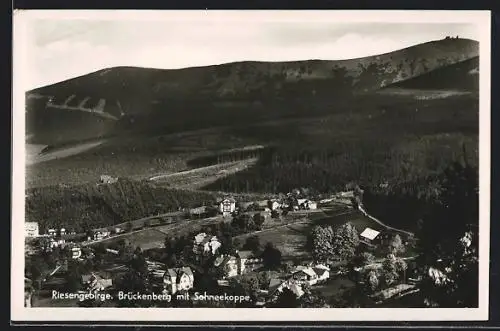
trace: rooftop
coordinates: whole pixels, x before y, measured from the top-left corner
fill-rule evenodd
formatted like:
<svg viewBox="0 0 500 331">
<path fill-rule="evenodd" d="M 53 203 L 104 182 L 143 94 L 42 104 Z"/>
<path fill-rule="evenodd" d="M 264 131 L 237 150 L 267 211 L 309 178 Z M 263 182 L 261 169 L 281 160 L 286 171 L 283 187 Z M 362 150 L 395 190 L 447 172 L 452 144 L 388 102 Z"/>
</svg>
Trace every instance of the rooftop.
<svg viewBox="0 0 500 331">
<path fill-rule="evenodd" d="M 375 239 L 380 233 L 380 232 L 375 230 L 368 227 L 359 235 L 362 237 L 371 240 Z"/>
</svg>

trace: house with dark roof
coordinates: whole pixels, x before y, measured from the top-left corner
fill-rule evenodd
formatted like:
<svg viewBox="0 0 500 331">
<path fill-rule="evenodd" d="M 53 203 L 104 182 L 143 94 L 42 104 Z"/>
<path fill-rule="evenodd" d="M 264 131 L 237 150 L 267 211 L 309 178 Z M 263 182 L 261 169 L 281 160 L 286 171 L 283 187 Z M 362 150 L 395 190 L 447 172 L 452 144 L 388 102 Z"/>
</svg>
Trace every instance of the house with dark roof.
<svg viewBox="0 0 500 331">
<path fill-rule="evenodd" d="M 392 238 L 393 237 L 391 233 L 386 231 L 378 231 L 368 227 L 365 230 L 361 232 L 360 237 L 361 242 L 373 247 L 381 244 L 388 243 Z"/>
<path fill-rule="evenodd" d="M 166 271 L 164 275 L 164 285 L 165 289 L 168 293 L 173 294 L 180 291 L 186 291 L 192 289 L 194 284 L 194 276 L 191 268 L 187 267 L 182 267 L 180 268 L 171 268 Z"/>
<path fill-rule="evenodd" d="M 223 216 L 228 216 L 232 214 L 236 209 L 236 201 L 235 199 L 231 197 L 227 197 L 218 202 L 219 210 L 219 212 L 223 214 Z"/>
</svg>

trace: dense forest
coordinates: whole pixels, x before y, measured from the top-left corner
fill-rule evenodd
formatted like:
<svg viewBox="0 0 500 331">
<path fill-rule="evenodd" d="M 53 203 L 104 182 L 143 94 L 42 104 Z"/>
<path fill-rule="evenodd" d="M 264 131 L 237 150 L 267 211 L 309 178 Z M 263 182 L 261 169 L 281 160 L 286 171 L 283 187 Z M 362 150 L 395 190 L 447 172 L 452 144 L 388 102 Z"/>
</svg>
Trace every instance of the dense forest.
<svg viewBox="0 0 500 331">
<path fill-rule="evenodd" d="M 206 204 L 213 204 L 217 197 L 211 193 L 186 191 L 156 187 L 144 182 L 134 181 L 126 179 L 120 179 L 114 184 L 91 184 L 72 186 L 64 186 L 60 185 L 29 189 L 26 193 L 26 221 L 34 221 L 39 223 L 40 231 L 44 232 L 48 227 L 64 227 L 70 231 L 82 232 L 92 228 L 103 227 L 161 213 L 176 211 L 180 208 L 191 208 Z"/>
<path fill-rule="evenodd" d="M 236 160 L 253 154 L 258 153 L 260 158 L 255 166 L 231 176 L 223 178 L 206 187 L 205 189 L 236 192 L 287 192 L 297 187 L 309 187 L 321 192 L 334 192 L 344 188 L 346 183 L 354 181 L 366 186 L 376 186 L 380 184 L 389 182 L 395 184 L 412 182 L 420 186 L 417 182 L 430 176 L 435 176 L 446 168 L 448 164 L 461 155 L 462 151 L 460 141 L 452 144 L 440 139 L 430 140 L 423 139 L 416 143 L 409 143 L 409 149 L 394 147 L 392 141 L 381 139 L 365 140 L 351 139 L 331 142 L 328 147 L 318 147 L 284 146 L 267 148 L 259 151 L 241 152 L 235 155 L 221 155 L 212 157 L 218 161 Z M 477 146 L 473 140 L 467 141 L 468 150 L 475 150 Z M 204 159 L 199 159 L 200 164 L 208 161 Z M 477 160 L 474 155 L 472 162 Z"/>
<path fill-rule="evenodd" d="M 471 219 L 468 224 L 477 224 L 479 198 L 478 193 L 478 168 L 456 160 L 438 174 L 392 185 L 382 186 L 372 186 L 366 187 L 363 196 L 363 203 L 370 213 L 390 225 L 406 227 L 416 232 L 422 231 L 423 220 L 442 214 L 443 200 L 448 191 L 453 189 L 455 194 L 461 195 L 459 204 L 462 209 L 467 208 L 467 216 Z M 470 192 L 476 192 L 473 197 Z"/>
</svg>

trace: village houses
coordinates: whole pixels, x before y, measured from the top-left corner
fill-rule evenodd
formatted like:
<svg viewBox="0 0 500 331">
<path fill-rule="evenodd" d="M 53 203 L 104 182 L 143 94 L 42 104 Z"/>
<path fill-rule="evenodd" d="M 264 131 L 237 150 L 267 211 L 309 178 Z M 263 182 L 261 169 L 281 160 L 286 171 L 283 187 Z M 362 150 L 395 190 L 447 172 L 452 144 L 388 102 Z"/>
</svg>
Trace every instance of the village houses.
<svg viewBox="0 0 500 331">
<path fill-rule="evenodd" d="M 315 285 L 315 284 L 326 281 L 330 276 L 330 268 L 322 264 L 312 267 L 305 267 L 301 266 L 297 267 L 295 272 L 292 275 L 292 279 L 299 284 Z"/>
<path fill-rule="evenodd" d="M 238 251 L 233 255 L 220 255 L 214 262 L 215 267 L 221 268 L 223 274 L 223 278 L 229 278 L 241 275 L 244 273 L 252 271 L 260 267 L 262 263 L 262 259 L 254 256 L 254 254 L 250 251 Z"/>
<path fill-rule="evenodd" d="M 306 285 L 311 286 L 328 280 L 330 276 L 330 268 L 321 264 L 313 266 L 298 266 L 291 274 L 284 278 L 276 278 L 278 277 L 271 278 L 267 292 L 267 298 L 271 301 L 275 300 L 285 288 L 293 292 L 297 297 L 301 297 L 305 293 L 302 286 Z"/>
<path fill-rule="evenodd" d="M 277 298 L 279 295 L 285 288 L 291 290 L 296 296 L 300 298 L 304 293 L 302 286 L 290 278 L 285 280 L 278 278 L 272 278 L 270 281 L 268 293 L 268 297 L 271 301 Z"/>
<path fill-rule="evenodd" d="M 200 256 L 205 254 L 209 254 L 216 255 L 218 250 L 222 244 L 216 236 L 209 235 L 203 232 L 198 234 L 194 237 L 193 248 L 193 252 L 196 256 Z"/>
<path fill-rule="evenodd" d="M 95 231 L 93 231 L 92 238 L 89 237 L 88 240 L 101 240 L 110 236 L 111 234 L 111 232 L 106 230 L 101 231 L 99 230 Z"/>
</svg>

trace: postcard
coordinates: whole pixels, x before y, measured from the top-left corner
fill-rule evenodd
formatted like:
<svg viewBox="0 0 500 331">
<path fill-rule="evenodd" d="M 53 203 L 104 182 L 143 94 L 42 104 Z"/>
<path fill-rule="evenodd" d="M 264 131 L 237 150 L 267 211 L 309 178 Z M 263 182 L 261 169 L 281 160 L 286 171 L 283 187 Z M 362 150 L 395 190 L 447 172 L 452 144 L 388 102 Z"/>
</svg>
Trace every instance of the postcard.
<svg viewBox="0 0 500 331">
<path fill-rule="evenodd" d="M 13 321 L 243 322 L 248 321 L 443 321 L 488 319 L 490 196 L 490 11 L 223 11 L 22 10 L 14 12 L 13 169 L 11 308 Z"/>
</svg>

